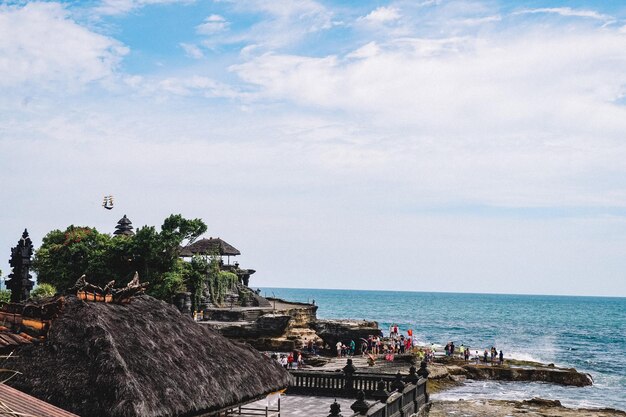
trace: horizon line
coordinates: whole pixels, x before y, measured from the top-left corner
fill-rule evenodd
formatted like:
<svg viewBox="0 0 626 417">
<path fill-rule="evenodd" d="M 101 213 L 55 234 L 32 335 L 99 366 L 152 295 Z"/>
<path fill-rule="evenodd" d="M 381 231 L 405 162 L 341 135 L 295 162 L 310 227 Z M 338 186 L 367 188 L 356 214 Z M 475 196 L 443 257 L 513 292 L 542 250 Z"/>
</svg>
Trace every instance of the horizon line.
<svg viewBox="0 0 626 417">
<path fill-rule="evenodd" d="M 558 297 L 598 298 L 617 299 L 626 299 L 626 296 L 600 295 L 559 294 L 522 293 L 509 293 L 487 292 L 464 292 L 460 291 L 456 292 L 452 291 L 428 291 L 408 290 L 386 289 L 365 289 L 343 288 L 322 288 L 298 287 L 253 286 L 262 289 L 271 289 L 316 290 L 352 291 L 379 292 L 392 292 L 415 293 L 455 294 L 480 295 L 499 295 L 522 296 L 535 296 Z"/>
</svg>

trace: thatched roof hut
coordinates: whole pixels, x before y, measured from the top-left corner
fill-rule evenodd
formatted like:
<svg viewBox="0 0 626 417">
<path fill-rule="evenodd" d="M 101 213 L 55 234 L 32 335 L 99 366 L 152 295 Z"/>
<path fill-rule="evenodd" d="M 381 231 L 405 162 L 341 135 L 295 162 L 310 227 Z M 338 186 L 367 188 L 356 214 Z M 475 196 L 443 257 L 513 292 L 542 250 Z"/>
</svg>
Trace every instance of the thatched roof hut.
<svg viewBox="0 0 626 417">
<path fill-rule="evenodd" d="M 188 246 L 181 249 L 180 255 L 184 257 L 190 257 L 197 254 L 208 255 L 218 254 L 222 256 L 236 256 L 241 254 L 240 251 L 220 238 L 211 238 L 208 239 L 204 238 L 199 240 Z"/>
<path fill-rule="evenodd" d="M 10 363 L 3 365 L 23 373 L 8 381 L 10 385 L 30 395 L 82 416 L 105 417 L 140 416 L 144 417 L 209 415 L 220 410 L 257 399 L 288 386 L 291 377 L 279 364 L 246 345 L 234 343 L 208 328 L 181 314 L 172 306 L 148 296 L 136 296 L 127 304 L 88 302 L 69 295 L 65 300 L 63 311 L 52 323 L 45 342 L 39 345 L 26 345 L 18 347 Z"/>
</svg>

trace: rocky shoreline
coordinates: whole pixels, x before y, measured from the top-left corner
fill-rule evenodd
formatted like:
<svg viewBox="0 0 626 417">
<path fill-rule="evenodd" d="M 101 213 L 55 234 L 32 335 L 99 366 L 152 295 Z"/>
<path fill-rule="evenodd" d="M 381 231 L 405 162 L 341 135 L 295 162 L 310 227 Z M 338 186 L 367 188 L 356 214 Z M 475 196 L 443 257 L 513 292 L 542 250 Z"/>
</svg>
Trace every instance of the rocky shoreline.
<svg viewBox="0 0 626 417">
<path fill-rule="evenodd" d="M 434 363 L 429 364 L 429 384 L 432 392 L 437 392 L 462 383 L 465 379 L 474 380 L 482 380 L 528 382 L 543 382 L 566 386 L 583 387 L 593 385 L 593 380 L 589 374 L 579 372 L 573 368 L 564 368 L 558 367 L 553 364 L 544 364 L 536 362 L 515 360 L 505 360 L 502 365 L 486 363 L 467 362 L 461 359 L 446 357 L 436 358 Z"/>
<path fill-rule="evenodd" d="M 498 365 L 469 363 L 457 358 L 443 357 L 436 357 L 434 362 L 428 364 L 429 377 L 427 384 L 427 391 L 432 394 L 461 385 L 468 380 L 485 380 L 527 382 L 541 382 L 576 387 L 588 386 L 592 384 L 591 376 L 571 368 L 564 368 L 536 362 L 515 360 L 505 360 L 503 365 Z M 523 401 L 485 400 L 433 401 L 421 417 L 461 416 L 466 417 L 508 417 L 522 415 L 528 417 L 626 417 L 626 412 L 612 409 L 577 409 L 565 407 L 558 401 L 536 398 Z M 360 373 L 389 374 L 406 373 L 409 367 L 417 364 L 418 358 L 414 355 L 396 355 L 394 361 L 385 361 L 381 356 L 373 366 L 369 365 L 366 358 L 359 356 L 352 358 L 354 365 Z M 339 372 L 345 364 L 345 358 L 311 357 L 307 362 L 306 369 Z"/>
<path fill-rule="evenodd" d="M 515 416 L 534 417 L 626 417 L 626 412 L 613 409 L 577 409 L 564 407 L 559 401 L 535 398 L 530 400 L 518 401 L 496 400 L 480 400 L 436 401 L 429 403 L 423 417 L 445 417 L 452 416 L 475 417 L 511 417 Z"/>
<path fill-rule="evenodd" d="M 336 359 L 332 347 L 339 341 L 366 339 L 370 335 L 381 335 L 377 322 L 361 320 L 321 320 L 316 318 L 317 306 L 313 304 L 297 303 L 269 297 L 256 307 L 222 308 L 210 309 L 200 323 L 213 328 L 230 338 L 250 344 L 259 350 L 275 352 L 286 352 L 304 348 L 313 343 L 318 353 L 322 352 L 322 356 L 305 352 L 305 368 L 313 370 L 340 371 L 345 365 L 345 358 Z M 457 357 L 438 356 L 428 365 L 429 375 L 427 390 L 432 394 L 463 384 L 466 380 L 492 381 L 541 382 L 565 386 L 584 387 L 594 384 L 591 376 L 571 368 L 558 367 L 552 364 L 506 359 L 503 364 L 467 361 Z M 574 409 L 563 407 L 559 401 L 533 399 L 524 401 L 491 400 L 469 401 L 433 401 L 425 412 L 425 417 L 438 417 L 454 415 L 469 417 L 508 417 L 522 414 L 526 417 L 570 417 L 577 416 L 600 417 L 626 417 L 626 412 L 610 409 Z M 388 373 L 406 372 L 411 365 L 418 365 L 419 359 L 415 354 L 395 355 L 394 361 L 387 361 L 380 355 L 371 367 L 366 357 L 358 355 L 352 359 L 359 372 Z"/>
</svg>

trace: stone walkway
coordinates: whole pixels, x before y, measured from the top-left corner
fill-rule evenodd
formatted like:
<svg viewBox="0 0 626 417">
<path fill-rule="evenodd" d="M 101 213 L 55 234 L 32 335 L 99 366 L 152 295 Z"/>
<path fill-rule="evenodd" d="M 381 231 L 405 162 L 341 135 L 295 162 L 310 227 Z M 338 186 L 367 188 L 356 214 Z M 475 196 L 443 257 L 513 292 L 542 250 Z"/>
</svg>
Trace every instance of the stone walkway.
<svg viewBox="0 0 626 417">
<path fill-rule="evenodd" d="M 334 402 L 335 398 L 325 397 L 303 396 L 291 395 L 282 395 L 280 399 L 281 406 L 280 417 L 327 417 L 330 413 L 330 405 Z M 336 398 L 341 407 L 341 411 L 343 415 L 350 415 L 353 413 L 349 406 L 356 400 L 348 399 Z M 263 409 L 267 405 L 267 401 L 264 399 L 248 405 L 245 407 L 259 408 Z M 278 412 L 271 412 L 267 415 L 274 416 L 278 416 Z M 276 409 L 276 404 L 272 404 L 270 408 Z M 257 415 L 265 415 L 256 410 Z"/>
</svg>

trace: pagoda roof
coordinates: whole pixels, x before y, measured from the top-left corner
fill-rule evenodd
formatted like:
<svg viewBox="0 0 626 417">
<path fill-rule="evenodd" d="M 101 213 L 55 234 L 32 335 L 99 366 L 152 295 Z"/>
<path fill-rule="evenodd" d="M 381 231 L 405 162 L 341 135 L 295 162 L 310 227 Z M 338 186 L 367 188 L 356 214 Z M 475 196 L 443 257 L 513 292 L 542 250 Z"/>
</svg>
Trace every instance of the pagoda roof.
<svg viewBox="0 0 626 417">
<path fill-rule="evenodd" d="M 132 223 L 127 217 L 125 214 L 118 222 L 115 228 L 114 235 L 124 235 L 129 236 L 134 235 Z"/>
</svg>

